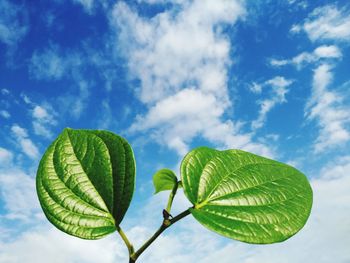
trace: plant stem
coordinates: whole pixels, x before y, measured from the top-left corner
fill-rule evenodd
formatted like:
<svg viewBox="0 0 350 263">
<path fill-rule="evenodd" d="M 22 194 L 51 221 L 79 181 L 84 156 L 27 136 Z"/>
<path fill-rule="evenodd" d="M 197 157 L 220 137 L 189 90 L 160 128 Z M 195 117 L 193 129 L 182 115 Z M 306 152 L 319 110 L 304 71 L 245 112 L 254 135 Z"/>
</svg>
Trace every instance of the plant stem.
<svg viewBox="0 0 350 263">
<path fill-rule="evenodd" d="M 169 196 L 168 202 L 167 204 L 166 211 L 170 214 L 171 207 L 173 202 L 173 200 L 176 194 L 178 187 L 178 181 L 174 186 Z"/>
<path fill-rule="evenodd" d="M 125 234 L 119 226 L 117 226 L 117 230 L 124 242 L 128 248 L 129 254 L 129 263 L 135 263 L 138 257 L 153 243 L 162 232 L 173 224 L 175 223 L 186 216 L 191 213 L 190 212 L 188 208 L 187 210 L 186 210 L 171 219 L 170 220 L 168 215 L 166 218 L 163 214 L 164 218 L 162 224 L 156 232 L 135 252 L 133 246 L 129 241 Z M 165 210 L 170 214 L 172 204 L 178 188 L 179 182 L 177 182 L 174 186 L 169 196 L 167 206 Z"/>
<path fill-rule="evenodd" d="M 150 239 L 145 242 L 143 246 L 130 256 L 130 260 L 129 263 L 131 263 L 136 262 L 137 258 L 148 248 L 163 231 L 181 219 L 190 214 L 189 208 L 173 218 L 167 221 L 167 223 L 165 223 L 167 219 L 164 219 L 162 224 L 159 228 Z"/>
<path fill-rule="evenodd" d="M 121 226 L 117 226 L 117 230 L 127 247 L 129 252 L 129 256 L 130 256 L 134 253 L 134 249 L 132 244 L 130 242 L 125 234 L 120 227 Z"/>
</svg>

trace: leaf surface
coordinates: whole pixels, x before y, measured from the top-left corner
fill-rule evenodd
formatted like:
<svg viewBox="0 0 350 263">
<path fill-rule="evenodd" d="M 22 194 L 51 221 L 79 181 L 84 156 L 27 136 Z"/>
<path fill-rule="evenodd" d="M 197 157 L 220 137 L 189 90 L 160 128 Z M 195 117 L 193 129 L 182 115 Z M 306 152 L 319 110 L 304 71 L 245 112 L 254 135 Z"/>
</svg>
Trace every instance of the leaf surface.
<svg viewBox="0 0 350 263">
<path fill-rule="evenodd" d="M 44 212 L 49 221 L 62 231 L 75 236 L 86 239 L 97 239 L 115 231 L 122 219 L 130 203 L 134 189 L 135 175 L 135 163 L 131 148 L 125 139 L 112 133 L 102 131 L 65 129 L 46 151 L 40 162 L 36 179 L 38 197 Z"/>
<path fill-rule="evenodd" d="M 243 151 L 233 150 L 219 151 L 204 147 L 199 147 L 186 155 L 181 165 L 181 177 L 185 194 L 195 207 L 190 209 L 193 216 L 203 225 L 209 229 L 227 237 L 250 243 L 256 243 L 261 244 L 279 242 L 291 237 L 304 226 L 310 213 L 312 204 L 312 191 L 307 179 L 303 174 L 296 169 L 288 165 Z"/>
<path fill-rule="evenodd" d="M 135 188 L 135 182 L 136 168 L 133 151 L 131 147 L 127 141 L 123 138 L 115 134 L 108 131 L 95 130 L 91 131 L 103 140 L 107 147 L 110 155 L 112 167 L 113 184 L 114 194 L 115 199 L 114 200 L 113 215 L 118 225 L 121 222 L 130 204 Z"/>
<path fill-rule="evenodd" d="M 154 174 L 153 179 L 153 183 L 155 190 L 155 194 L 162 191 L 171 190 L 174 188 L 175 184 L 177 184 L 177 178 L 173 171 L 172 171 L 168 169 L 161 169 Z"/>
</svg>

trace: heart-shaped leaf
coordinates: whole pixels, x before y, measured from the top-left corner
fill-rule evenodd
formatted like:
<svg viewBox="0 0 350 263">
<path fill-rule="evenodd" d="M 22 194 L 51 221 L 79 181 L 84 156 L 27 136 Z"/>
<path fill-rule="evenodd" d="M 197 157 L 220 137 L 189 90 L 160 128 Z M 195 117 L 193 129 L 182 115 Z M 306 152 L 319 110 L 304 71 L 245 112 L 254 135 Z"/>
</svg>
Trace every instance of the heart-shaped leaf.
<svg viewBox="0 0 350 263">
<path fill-rule="evenodd" d="M 279 242 L 291 237 L 303 227 L 309 216 L 312 204 L 312 190 L 306 177 L 296 169 L 288 165 L 239 150 L 233 150 L 219 151 L 201 146 L 187 154 L 181 163 L 181 177 L 185 195 L 194 206 L 190 211 L 195 218 L 205 227 L 224 236 L 246 242 L 259 244 Z"/>
<path fill-rule="evenodd" d="M 67 233 L 85 239 L 97 239 L 115 231 L 122 220 L 129 206 L 134 191 L 135 181 L 135 163 L 132 149 L 126 140 L 119 136 L 107 131 L 89 130 L 79 130 L 65 129 L 46 151 L 40 162 L 36 179 L 39 201 L 48 220 L 58 228 Z"/>
<path fill-rule="evenodd" d="M 153 182 L 155 190 L 155 194 L 162 191 L 171 190 L 174 188 L 175 184 L 177 184 L 177 178 L 173 171 L 165 168 L 156 172 L 153 177 Z"/>
</svg>

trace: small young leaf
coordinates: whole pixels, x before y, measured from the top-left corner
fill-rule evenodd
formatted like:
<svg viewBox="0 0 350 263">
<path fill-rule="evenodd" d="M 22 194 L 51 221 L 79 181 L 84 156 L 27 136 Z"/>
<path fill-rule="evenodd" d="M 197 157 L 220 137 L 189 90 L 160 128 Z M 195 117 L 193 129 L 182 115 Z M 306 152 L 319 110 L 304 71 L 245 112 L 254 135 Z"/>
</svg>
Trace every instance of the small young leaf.
<svg viewBox="0 0 350 263">
<path fill-rule="evenodd" d="M 103 131 L 65 129 L 46 151 L 40 162 L 36 179 L 38 197 L 44 212 L 49 221 L 62 231 L 75 236 L 86 239 L 97 239 L 115 231 L 122 219 L 130 203 L 135 183 L 135 164 L 132 149 L 125 139 L 112 133 Z"/>
<path fill-rule="evenodd" d="M 181 164 L 181 176 L 184 192 L 194 206 L 190 211 L 195 218 L 205 227 L 224 236 L 246 242 L 263 244 L 283 241 L 298 232 L 305 224 L 310 214 L 312 203 L 312 190 L 306 177 L 300 172 L 291 166 L 243 151 L 233 150 L 219 151 L 201 146 L 187 154 Z"/>
<path fill-rule="evenodd" d="M 154 174 L 153 178 L 153 182 L 155 190 L 155 194 L 159 192 L 168 190 L 172 190 L 175 185 L 177 182 L 177 178 L 173 171 L 172 171 L 168 169 L 161 169 Z"/>
</svg>

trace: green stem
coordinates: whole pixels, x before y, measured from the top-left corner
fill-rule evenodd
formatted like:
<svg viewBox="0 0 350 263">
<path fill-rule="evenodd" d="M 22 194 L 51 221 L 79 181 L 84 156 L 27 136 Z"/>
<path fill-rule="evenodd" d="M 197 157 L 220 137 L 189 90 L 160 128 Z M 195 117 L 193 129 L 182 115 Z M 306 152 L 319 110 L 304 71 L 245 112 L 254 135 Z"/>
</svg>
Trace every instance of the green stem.
<svg viewBox="0 0 350 263">
<path fill-rule="evenodd" d="M 177 181 L 173 188 L 169 196 L 168 202 L 167 204 L 166 211 L 170 214 L 171 207 L 173 202 L 173 200 L 176 194 L 178 187 L 178 183 Z"/>
<path fill-rule="evenodd" d="M 131 263 L 136 262 L 137 258 L 148 248 L 163 231 L 181 219 L 190 214 L 189 208 L 173 218 L 167 221 L 167 223 L 165 223 L 166 221 L 166 219 L 165 219 L 160 227 L 149 240 L 146 241 L 143 246 L 130 256 L 130 260 L 129 263 Z"/>
<path fill-rule="evenodd" d="M 129 256 L 130 256 L 134 253 L 134 249 L 132 244 L 130 242 L 125 234 L 120 227 L 121 226 L 117 226 L 117 230 L 127 247 L 129 252 Z"/>
</svg>

